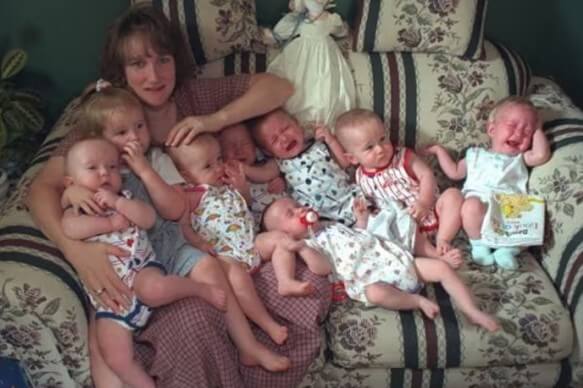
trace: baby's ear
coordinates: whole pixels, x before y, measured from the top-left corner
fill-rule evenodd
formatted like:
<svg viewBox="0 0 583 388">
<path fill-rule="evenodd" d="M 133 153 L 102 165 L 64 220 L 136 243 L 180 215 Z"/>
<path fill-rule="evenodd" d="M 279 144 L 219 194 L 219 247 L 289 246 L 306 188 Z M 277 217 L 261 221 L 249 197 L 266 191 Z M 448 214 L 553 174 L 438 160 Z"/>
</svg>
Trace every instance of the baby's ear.
<svg viewBox="0 0 583 388">
<path fill-rule="evenodd" d="M 63 179 L 64 186 L 67 188 L 68 187 L 74 184 L 73 179 L 71 176 L 65 175 Z"/>
</svg>

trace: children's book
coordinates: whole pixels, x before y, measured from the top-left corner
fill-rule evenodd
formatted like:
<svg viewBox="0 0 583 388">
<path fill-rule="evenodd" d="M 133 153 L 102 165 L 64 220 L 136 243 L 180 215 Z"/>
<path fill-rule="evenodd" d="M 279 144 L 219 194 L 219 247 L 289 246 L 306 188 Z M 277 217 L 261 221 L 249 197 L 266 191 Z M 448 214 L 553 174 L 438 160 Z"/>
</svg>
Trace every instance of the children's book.
<svg viewBox="0 0 583 388">
<path fill-rule="evenodd" d="M 492 194 L 481 230 L 482 236 L 482 242 L 486 245 L 491 247 L 514 246 L 531 246 L 542 245 L 544 234 L 544 221 L 545 207 L 544 200 L 540 197 L 532 195 L 522 194 Z"/>
</svg>

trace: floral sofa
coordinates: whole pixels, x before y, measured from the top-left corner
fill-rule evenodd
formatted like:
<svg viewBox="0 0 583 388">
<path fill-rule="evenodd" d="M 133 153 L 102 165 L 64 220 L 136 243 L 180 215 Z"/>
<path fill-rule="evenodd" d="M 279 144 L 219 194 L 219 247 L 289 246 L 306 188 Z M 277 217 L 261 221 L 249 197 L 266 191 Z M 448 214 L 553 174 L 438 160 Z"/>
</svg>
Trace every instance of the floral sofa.
<svg viewBox="0 0 583 388">
<path fill-rule="evenodd" d="M 496 100 L 511 94 L 526 94 L 540 110 L 554 152 L 551 161 L 531 171 L 530 190 L 545 198 L 548 213 L 544 246 L 523 252 L 519 270 L 512 272 L 475 266 L 468 262 L 459 272 L 473 291 L 480 306 L 498 317 L 503 329 L 493 335 L 470 325 L 440 286 L 427 286 L 422 293 L 438 303 L 442 313 L 433 321 L 416 312 L 393 312 L 346 300 L 333 303 L 323 327 L 321 351 L 300 385 L 304 387 L 501 387 L 563 387 L 583 385 L 583 232 L 581 220 L 583 209 L 583 114 L 552 80 L 532 76 L 526 63 L 514 51 L 493 42 L 480 40 L 476 54 L 463 47 L 455 54 L 422 40 L 436 31 L 435 23 L 420 23 L 426 27 L 413 30 L 396 26 L 398 39 L 383 43 L 381 38 L 358 41 L 359 31 L 370 38 L 365 15 L 387 17 L 387 9 L 372 9 L 379 4 L 372 0 L 348 8 L 347 1 L 338 1 L 339 10 L 351 9 L 357 16 L 344 14 L 354 27 L 353 42 L 345 42 L 357 89 L 358 105 L 374 110 L 383 117 L 392 139 L 412 148 L 438 142 L 461 155 L 468 146 L 488 143 L 483 129 L 488 110 Z M 69 104 L 0 213 L 0 355 L 20 359 L 36 386 L 90 386 L 87 342 L 86 305 L 81 286 L 72 268 L 33 223 L 23 204 L 27 186 L 73 123 L 78 101 Z M 217 77 L 234 73 L 263 71 L 276 51 L 264 52 L 251 36 L 244 46 L 236 42 L 235 49 L 252 48 L 255 52 L 233 52 L 219 39 L 194 55 L 197 77 Z M 228 34 L 227 24 L 243 20 L 230 20 L 242 14 L 248 24 L 254 22 L 255 3 L 245 1 L 211 2 L 206 12 L 217 12 L 215 33 Z M 420 20 L 436 16 L 454 25 L 445 2 L 413 0 L 384 1 L 380 7 L 391 5 Z M 467 238 L 461 232 L 454 243 L 468 252 Z M 476 5 L 475 12 L 485 12 L 487 1 L 466 1 Z M 154 2 L 170 13 L 173 2 Z M 453 184 L 437 172 L 441 188 Z M 436 36 L 457 35 L 445 26 Z M 258 12 L 274 3 L 257 1 Z M 287 1 L 278 1 L 278 9 L 284 11 Z"/>
</svg>

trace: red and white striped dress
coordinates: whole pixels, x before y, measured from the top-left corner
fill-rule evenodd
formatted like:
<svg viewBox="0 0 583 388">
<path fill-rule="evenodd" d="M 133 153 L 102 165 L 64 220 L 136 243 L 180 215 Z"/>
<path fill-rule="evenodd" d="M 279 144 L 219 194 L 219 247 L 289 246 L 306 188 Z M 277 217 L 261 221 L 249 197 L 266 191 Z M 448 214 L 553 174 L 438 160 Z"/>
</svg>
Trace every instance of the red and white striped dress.
<svg viewBox="0 0 583 388">
<path fill-rule="evenodd" d="M 393 158 L 387 166 L 379 168 L 373 171 L 369 171 L 359 167 L 356 172 L 356 181 L 366 196 L 373 201 L 381 210 L 386 202 L 390 201 L 398 201 L 402 203 L 407 207 L 413 205 L 417 200 L 419 196 L 419 182 L 410 166 L 413 153 L 409 148 L 395 148 L 395 152 Z M 430 213 L 422 219 L 419 224 L 421 232 L 432 233 L 436 231 L 438 227 L 438 217 L 433 207 Z M 437 190 L 434 197 L 438 196 Z"/>
</svg>

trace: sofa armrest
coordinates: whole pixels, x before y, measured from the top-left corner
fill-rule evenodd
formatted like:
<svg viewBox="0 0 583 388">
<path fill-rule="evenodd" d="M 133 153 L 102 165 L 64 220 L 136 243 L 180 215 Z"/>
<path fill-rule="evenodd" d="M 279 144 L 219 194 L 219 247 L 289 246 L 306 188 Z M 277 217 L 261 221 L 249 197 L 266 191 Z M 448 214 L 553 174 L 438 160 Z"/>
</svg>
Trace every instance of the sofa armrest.
<svg viewBox="0 0 583 388">
<path fill-rule="evenodd" d="M 530 88 L 530 98 L 540 110 L 544 123 L 544 130 L 550 141 L 553 152 L 551 160 L 542 166 L 533 169 L 529 183 L 531 191 L 545 198 L 547 211 L 547 215 L 544 246 L 540 253 L 541 261 L 571 313 L 575 328 L 577 341 L 572 359 L 574 368 L 583 368 L 583 292 L 583 221 L 583 146 L 583 111 L 576 107 L 554 82 L 541 78 L 534 78 Z M 583 376 L 580 370 L 579 376 Z"/>
</svg>

